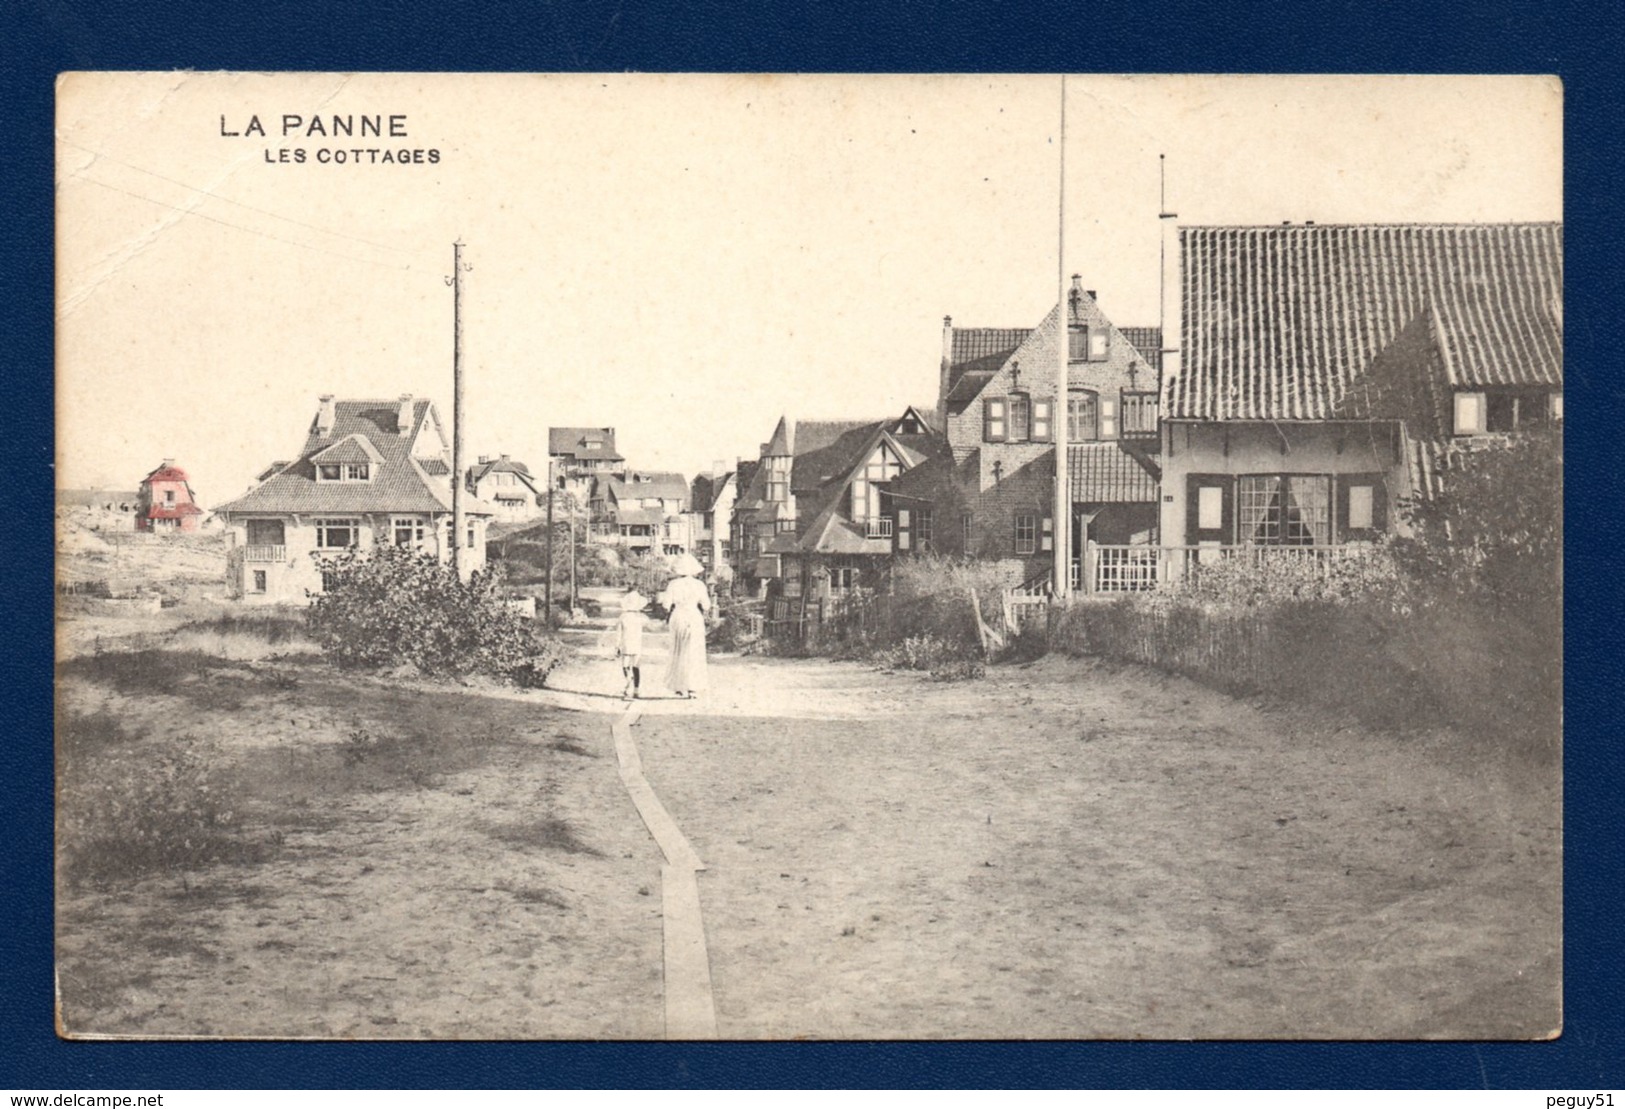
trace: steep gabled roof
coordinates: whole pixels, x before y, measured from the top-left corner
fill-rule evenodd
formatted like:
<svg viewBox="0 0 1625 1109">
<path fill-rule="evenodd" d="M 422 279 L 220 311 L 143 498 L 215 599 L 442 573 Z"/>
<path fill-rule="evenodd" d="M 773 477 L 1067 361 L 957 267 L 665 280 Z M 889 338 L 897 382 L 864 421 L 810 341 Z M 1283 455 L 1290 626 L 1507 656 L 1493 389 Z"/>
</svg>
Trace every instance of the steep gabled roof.
<svg viewBox="0 0 1625 1109">
<path fill-rule="evenodd" d="M 1073 502 L 1082 503 L 1157 503 L 1161 472 L 1146 454 L 1120 442 L 1092 442 L 1068 447 L 1069 476 Z"/>
<path fill-rule="evenodd" d="M 1421 316 L 1431 312 L 1445 380 L 1452 387 L 1562 387 L 1562 225 L 1538 224 L 1362 225 L 1251 227 L 1190 227 L 1181 229 L 1182 297 L 1181 374 L 1164 382 L 1165 413 L 1172 419 L 1328 419 L 1381 352 Z"/>
<path fill-rule="evenodd" d="M 430 476 L 429 465 L 436 466 L 442 479 L 450 472 L 444 458 L 414 459 L 410 451 L 427 424 L 440 428 L 432 403 L 423 398 L 412 402 L 412 422 L 403 435 L 398 425 L 399 401 L 343 400 L 335 402 L 333 426 L 327 435 L 321 434 L 317 420 L 313 420 L 300 458 L 287 465 L 241 497 L 215 509 L 219 514 L 360 513 L 389 512 L 416 513 L 450 512 L 450 482 Z M 353 436 L 364 439 L 379 459 L 369 482 L 317 482 L 315 456 Z M 469 508 L 470 515 L 490 515 L 475 508 Z"/>
<path fill-rule="evenodd" d="M 189 479 L 185 471 L 171 463 L 166 463 L 156 468 L 143 478 L 142 484 L 147 484 L 164 481 L 186 483 Z"/>
</svg>

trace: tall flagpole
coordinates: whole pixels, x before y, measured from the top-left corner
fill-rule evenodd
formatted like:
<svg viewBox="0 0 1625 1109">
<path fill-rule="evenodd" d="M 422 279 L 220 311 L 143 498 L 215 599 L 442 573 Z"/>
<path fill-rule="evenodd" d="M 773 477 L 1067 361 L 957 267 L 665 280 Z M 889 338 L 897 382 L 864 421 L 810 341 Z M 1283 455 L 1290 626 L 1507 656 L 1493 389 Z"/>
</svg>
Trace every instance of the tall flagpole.
<svg viewBox="0 0 1625 1109">
<path fill-rule="evenodd" d="M 1065 170 L 1066 82 L 1063 73 L 1061 77 L 1058 228 L 1057 233 L 1058 348 L 1055 399 L 1051 408 L 1051 419 L 1056 461 L 1053 514 L 1053 593 L 1056 598 L 1067 598 L 1071 592 L 1070 570 L 1071 514 L 1067 427 L 1070 343 L 1070 317 L 1065 276 Z"/>
</svg>

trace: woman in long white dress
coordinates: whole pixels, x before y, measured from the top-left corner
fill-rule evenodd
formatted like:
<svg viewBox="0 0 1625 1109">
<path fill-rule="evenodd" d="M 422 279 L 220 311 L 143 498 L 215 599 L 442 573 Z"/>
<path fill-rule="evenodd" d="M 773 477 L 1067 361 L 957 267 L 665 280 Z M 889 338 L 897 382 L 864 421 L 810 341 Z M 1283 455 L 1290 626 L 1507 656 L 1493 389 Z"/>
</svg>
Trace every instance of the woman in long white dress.
<svg viewBox="0 0 1625 1109">
<path fill-rule="evenodd" d="M 705 585 L 698 577 L 704 569 L 693 556 L 685 553 L 677 557 L 673 567 L 678 576 L 669 581 L 662 598 L 669 610 L 668 621 L 672 639 L 670 661 L 665 683 L 681 698 L 707 688 L 705 635 L 706 631 L 705 616 L 711 609 L 711 599 Z"/>
</svg>

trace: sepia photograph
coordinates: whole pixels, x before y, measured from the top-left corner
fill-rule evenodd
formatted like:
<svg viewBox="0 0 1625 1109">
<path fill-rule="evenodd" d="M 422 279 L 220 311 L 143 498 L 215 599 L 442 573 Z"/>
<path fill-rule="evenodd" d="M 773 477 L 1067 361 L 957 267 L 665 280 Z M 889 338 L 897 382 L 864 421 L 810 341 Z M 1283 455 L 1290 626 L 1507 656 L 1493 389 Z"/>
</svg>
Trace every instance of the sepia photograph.
<svg viewBox="0 0 1625 1109">
<path fill-rule="evenodd" d="M 1563 1033 L 1563 85 L 1547 76 L 914 75 L 66 72 L 56 87 L 55 1030 L 66 1040 L 1549 1040 Z"/>
</svg>

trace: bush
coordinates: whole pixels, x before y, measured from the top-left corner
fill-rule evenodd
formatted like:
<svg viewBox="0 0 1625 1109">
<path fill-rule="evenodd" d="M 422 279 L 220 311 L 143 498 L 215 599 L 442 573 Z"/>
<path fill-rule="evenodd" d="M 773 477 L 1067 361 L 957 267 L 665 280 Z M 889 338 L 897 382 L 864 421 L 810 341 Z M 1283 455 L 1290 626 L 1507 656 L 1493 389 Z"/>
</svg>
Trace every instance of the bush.
<svg viewBox="0 0 1625 1109">
<path fill-rule="evenodd" d="M 92 718 L 64 720 L 59 738 L 57 824 L 64 876 L 72 883 L 133 879 L 154 872 L 185 872 L 242 854 L 243 847 L 235 833 L 241 816 L 230 808 L 215 769 L 221 760 L 218 746 L 185 735 L 163 746 L 119 742 Z"/>
<path fill-rule="evenodd" d="M 340 667 L 374 669 L 410 664 L 424 674 L 436 676 L 490 675 L 532 686 L 540 686 L 564 655 L 558 644 L 540 633 L 531 621 L 513 611 L 500 595 L 496 574 L 475 572 L 467 582 L 460 581 L 453 569 L 432 556 L 382 544 L 366 554 L 354 549 L 320 563 L 329 585 L 308 610 L 309 628 L 320 646 Z"/>
</svg>

